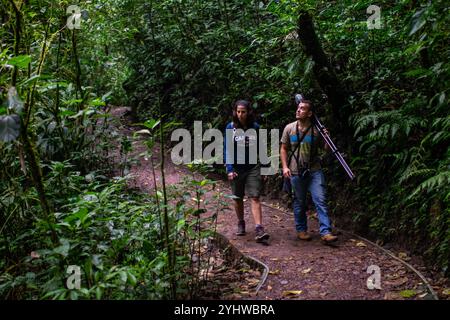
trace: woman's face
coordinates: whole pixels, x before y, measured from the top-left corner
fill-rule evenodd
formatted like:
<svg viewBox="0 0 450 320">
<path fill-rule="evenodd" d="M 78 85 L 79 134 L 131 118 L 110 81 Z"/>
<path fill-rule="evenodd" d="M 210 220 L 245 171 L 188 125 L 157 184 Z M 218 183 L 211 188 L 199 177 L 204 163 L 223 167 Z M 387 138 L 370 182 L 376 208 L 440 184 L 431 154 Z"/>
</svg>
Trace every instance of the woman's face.
<svg viewBox="0 0 450 320">
<path fill-rule="evenodd" d="M 241 105 L 238 105 L 236 110 L 236 114 L 241 124 L 245 124 L 246 123 L 247 115 L 248 117 L 248 112 L 246 107 Z"/>
</svg>

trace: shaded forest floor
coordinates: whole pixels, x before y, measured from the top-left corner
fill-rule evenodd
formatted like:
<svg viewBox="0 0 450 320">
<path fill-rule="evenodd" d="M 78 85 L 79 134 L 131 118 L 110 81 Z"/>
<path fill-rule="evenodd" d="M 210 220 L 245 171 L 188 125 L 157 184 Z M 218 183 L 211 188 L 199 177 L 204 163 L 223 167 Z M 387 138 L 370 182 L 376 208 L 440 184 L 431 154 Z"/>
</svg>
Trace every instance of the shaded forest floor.
<svg viewBox="0 0 450 320">
<path fill-rule="evenodd" d="M 376 246 L 345 233 L 338 232 L 339 240 L 334 246 L 322 244 L 318 233 L 318 223 L 314 212 L 308 211 L 309 232 L 313 235 L 312 241 L 305 242 L 296 239 L 293 216 L 284 210 L 278 210 L 279 203 L 271 199 L 263 197 L 263 223 L 270 236 L 269 245 L 265 246 L 254 241 L 254 226 L 248 201 L 245 202 L 245 218 L 247 225 L 247 235 L 239 237 L 235 235 L 237 226 L 234 209 L 219 215 L 217 228 L 241 253 L 258 259 L 269 267 L 269 275 L 256 296 L 254 290 L 261 275 L 260 271 L 250 270 L 242 270 L 245 266 L 234 264 L 224 271 L 222 267 L 222 281 L 216 288 L 223 288 L 223 281 L 227 282 L 227 293 L 216 296 L 225 299 L 339 299 L 383 299 L 387 300 L 434 299 L 426 286 L 417 274 L 400 262 L 387 255 Z M 153 181 L 150 161 L 141 158 L 132 166 L 130 172 L 134 177 L 130 185 L 150 193 L 153 189 Z M 165 170 L 167 186 L 179 183 L 184 176 L 191 174 L 185 167 L 173 165 L 167 153 Z M 130 118 L 126 114 L 127 108 L 115 108 L 112 113 L 121 121 L 120 131 L 131 138 L 136 128 L 131 126 Z M 373 264 L 381 269 L 381 289 L 368 290 L 367 280 L 371 275 L 367 271 Z M 136 157 L 147 148 L 139 140 L 133 142 L 132 155 Z M 230 189 L 227 181 L 219 180 L 217 189 L 229 193 Z M 158 146 L 153 149 L 155 162 L 157 164 L 160 152 Z M 161 182 L 160 171 L 156 170 L 156 184 Z M 433 288 L 441 294 L 442 290 L 442 282 Z M 214 260 L 218 261 L 222 258 L 218 254 Z M 444 299 L 450 297 L 443 295 L 439 296 Z M 232 199 L 228 202 L 232 209 Z M 207 196 L 212 196 L 212 189 Z M 421 271 L 425 269 L 419 265 Z M 223 275 L 225 271 L 229 275 Z"/>
</svg>

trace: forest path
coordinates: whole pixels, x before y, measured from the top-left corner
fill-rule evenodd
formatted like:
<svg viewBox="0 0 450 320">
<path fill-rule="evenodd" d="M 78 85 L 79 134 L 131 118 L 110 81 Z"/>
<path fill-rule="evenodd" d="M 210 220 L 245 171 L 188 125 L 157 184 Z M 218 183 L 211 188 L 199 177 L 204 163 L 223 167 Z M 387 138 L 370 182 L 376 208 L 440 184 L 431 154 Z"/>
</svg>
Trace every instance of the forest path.
<svg viewBox="0 0 450 320">
<path fill-rule="evenodd" d="M 238 250 L 261 261 L 268 266 L 270 273 L 256 296 L 251 290 L 243 290 L 232 295 L 229 299 L 299 299 L 303 300 L 334 299 L 338 300 L 359 299 L 385 299 L 389 300 L 416 299 L 432 299 L 432 295 L 418 275 L 399 261 L 395 260 L 377 247 L 361 239 L 353 238 L 346 233 L 338 233 L 339 239 L 333 246 L 322 244 L 318 231 L 318 223 L 314 212 L 308 212 L 308 227 L 313 239 L 307 242 L 296 239 L 293 215 L 283 210 L 277 210 L 278 203 L 263 197 L 263 223 L 270 237 L 268 246 L 254 242 L 254 225 L 250 210 L 249 201 L 245 201 L 245 217 L 248 233 L 244 236 L 236 236 L 237 222 L 231 199 L 228 200 L 231 209 L 219 215 L 217 228 Z M 133 156 L 139 159 L 137 164 L 132 166 L 130 173 L 134 175 L 134 186 L 142 190 L 149 191 L 153 190 L 153 182 L 150 161 L 137 156 L 147 149 L 139 139 L 133 142 Z M 185 167 L 173 165 L 170 156 L 166 156 L 165 173 L 166 185 L 178 184 L 189 172 Z M 123 128 L 122 132 L 131 138 L 136 128 L 129 126 L 129 119 L 125 115 L 127 108 L 115 108 L 112 112 L 122 122 Z M 381 289 L 368 289 L 367 280 L 374 272 L 368 273 L 369 266 L 378 266 L 380 271 Z M 231 190 L 227 181 L 219 180 L 217 189 L 230 194 Z M 154 149 L 154 159 L 157 164 L 160 151 L 156 145 Z M 156 184 L 161 182 L 160 170 L 156 169 Z"/>
</svg>

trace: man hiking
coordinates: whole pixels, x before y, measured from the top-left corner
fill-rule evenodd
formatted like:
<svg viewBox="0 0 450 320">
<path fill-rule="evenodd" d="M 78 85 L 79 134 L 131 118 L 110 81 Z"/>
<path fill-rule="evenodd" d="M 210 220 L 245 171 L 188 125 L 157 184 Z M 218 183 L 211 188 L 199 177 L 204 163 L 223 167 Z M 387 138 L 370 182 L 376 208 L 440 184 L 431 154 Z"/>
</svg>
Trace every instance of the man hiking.
<svg viewBox="0 0 450 320">
<path fill-rule="evenodd" d="M 293 190 L 294 198 L 293 204 L 295 225 L 298 239 L 303 240 L 310 240 L 311 238 L 307 231 L 307 218 L 306 213 L 307 207 L 306 200 L 307 192 L 310 192 L 317 211 L 320 229 L 321 240 L 327 243 L 337 241 L 337 237 L 331 233 L 331 223 L 328 214 L 328 208 L 326 202 L 326 188 L 324 175 L 321 169 L 320 158 L 318 154 L 319 147 L 323 147 L 327 150 L 327 146 L 317 130 L 312 123 L 312 103 L 307 100 L 303 100 L 298 104 L 296 112 L 296 121 L 289 124 L 284 128 L 281 140 L 282 145 L 280 151 L 283 174 L 284 177 L 290 179 Z"/>
</svg>

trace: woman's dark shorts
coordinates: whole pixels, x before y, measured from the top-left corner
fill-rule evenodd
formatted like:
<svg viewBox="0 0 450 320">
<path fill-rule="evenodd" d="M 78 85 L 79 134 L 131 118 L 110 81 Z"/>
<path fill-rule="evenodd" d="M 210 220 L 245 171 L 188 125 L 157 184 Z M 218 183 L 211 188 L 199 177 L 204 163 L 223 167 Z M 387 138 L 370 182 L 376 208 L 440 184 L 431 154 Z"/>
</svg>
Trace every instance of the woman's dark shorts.
<svg viewBox="0 0 450 320">
<path fill-rule="evenodd" d="M 246 193 L 249 198 L 255 198 L 260 196 L 262 184 L 262 180 L 260 172 L 260 166 L 256 164 L 256 166 L 249 170 L 244 172 L 238 173 L 238 176 L 231 181 L 232 194 L 236 197 L 242 199 Z"/>
</svg>

